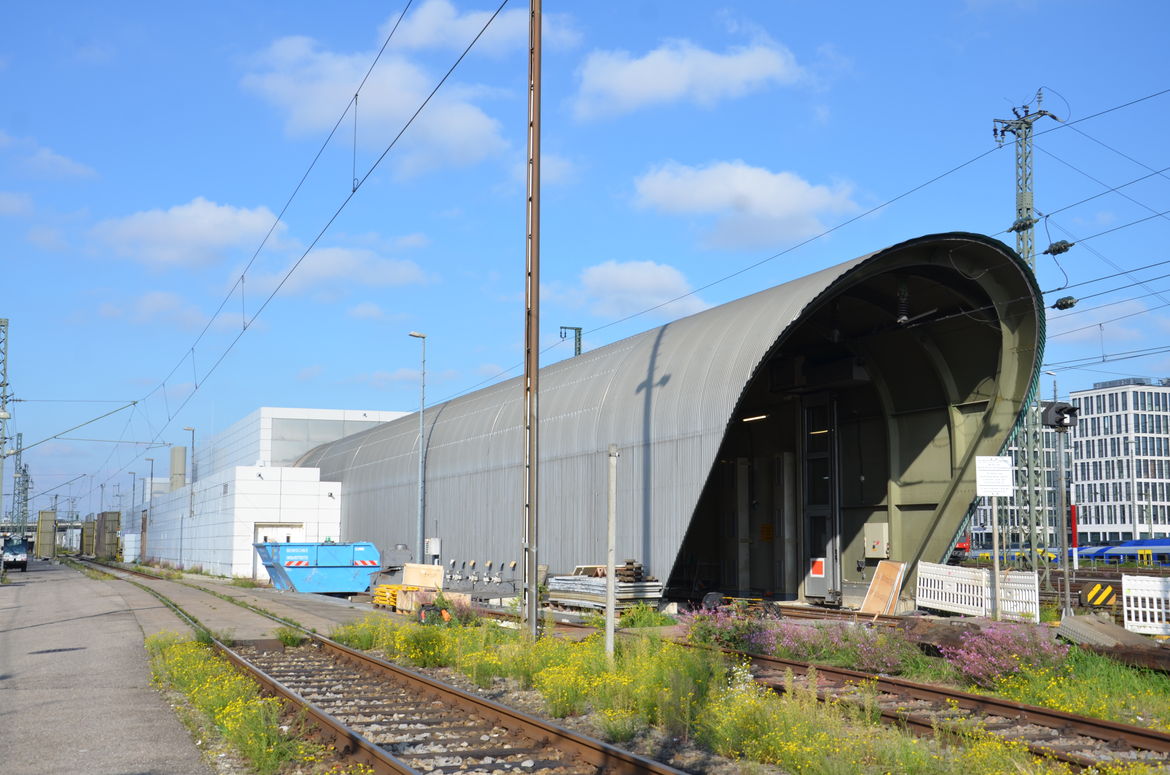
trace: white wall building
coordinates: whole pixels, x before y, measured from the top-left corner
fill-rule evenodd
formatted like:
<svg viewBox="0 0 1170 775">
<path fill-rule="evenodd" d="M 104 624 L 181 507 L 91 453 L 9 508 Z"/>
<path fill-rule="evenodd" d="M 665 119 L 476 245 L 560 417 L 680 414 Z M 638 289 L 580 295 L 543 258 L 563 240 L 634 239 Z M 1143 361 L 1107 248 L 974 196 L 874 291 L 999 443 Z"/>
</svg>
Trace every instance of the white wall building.
<svg viewBox="0 0 1170 775">
<path fill-rule="evenodd" d="M 1077 425 L 1071 439 L 1073 451 L 1073 501 L 1078 507 L 1078 540 L 1081 545 L 1168 536 L 1170 528 L 1170 379 L 1159 380 L 1157 384 L 1147 378 L 1129 378 L 1094 384 L 1091 390 L 1071 391 L 1071 401 L 1080 411 Z"/>
<path fill-rule="evenodd" d="M 333 441 L 402 416 L 405 412 L 274 408 L 262 407 L 205 442 L 196 437 L 192 483 L 185 481 L 186 449 L 172 447 L 170 479 L 158 475 L 164 461 L 158 459 L 152 488 L 152 497 L 129 508 L 122 521 L 126 560 L 141 557 L 221 575 L 267 578 L 254 556 L 253 542 L 267 540 L 286 542 L 340 540 L 342 484 L 320 481 L 320 469 L 291 467 L 307 451 L 326 441 Z"/>
</svg>

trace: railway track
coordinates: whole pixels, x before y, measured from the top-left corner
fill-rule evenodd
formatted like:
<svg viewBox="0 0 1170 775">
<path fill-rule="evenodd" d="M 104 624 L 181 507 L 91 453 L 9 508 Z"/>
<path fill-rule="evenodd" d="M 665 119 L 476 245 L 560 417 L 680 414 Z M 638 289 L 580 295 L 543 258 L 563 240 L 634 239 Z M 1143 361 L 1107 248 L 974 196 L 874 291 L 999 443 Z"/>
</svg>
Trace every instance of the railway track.
<svg viewBox="0 0 1170 775">
<path fill-rule="evenodd" d="M 551 723 L 461 691 L 408 670 L 307 632 L 308 646 L 284 649 L 270 642 L 233 647 L 216 642 L 222 654 L 293 708 L 305 708 L 316 727 L 336 748 L 380 773 L 554 773 L 558 775 L 678 773 L 672 768 L 576 734 Z M 774 690 L 785 691 L 791 680 L 814 681 L 820 699 L 876 705 L 883 721 L 924 736 L 943 730 L 996 735 L 1020 742 L 1034 755 L 1067 763 L 1078 770 L 1108 764 L 1138 763 L 1170 769 L 1170 734 L 885 676 L 731 651 L 736 658 L 750 658 L 754 679 Z"/>
<path fill-rule="evenodd" d="M 303 630 L 307 644 L 289 649 L 270 639 L 230 645 L 213 638 L 215 650 L 296 712 L 303 712 L 318 734 L 350 760 L 365 764 L 376 773 L 449 775 L 453 773 L 580 775 L 683 775 L 679 770 L 582 735 L 537 718 L 475 696 Z M 154 584 L 147 588 L 193 626 L 204 630 L 212 623 L 195 621 Z M 96 565 L 103 570 L 160 581 L 158 577 L 113 566 Z M 253 614 L 288 626 L 288 622 L 253 609 Z"/>
<path fill-rule="evenodd" d="M 271 691 L 298 703 L 344 727 L 335 743 L 360 739 L 374 746 L 360 756 L 378 772 L 413 773 L 548 773 L 558 775 L 681 775 L 680 771 L 459 690 L 332 641 L 315 637 L 309 645 L 285 650 L 233 649 L 238 665 L 255 673 Z"/>
<path fill-rule="evenodd" d="M 1139 762 L 1153 767 L 1170 768 L 1170 734 L 1132 725 L 1076 715 L 987 696 L 844 669 L 770 657 L 729 652 L 750 661 L 755 680 L 776 691 L 785 692 L 790 675 L 809 681 L 815 677 L 818 698 L 864 704 L 872 693 L 883 722 L 905 727 L 919 735 L 932 735 L 942 728 L 963 733 L 989 733 L 1022 743 L 1033 755 L 1058 760 L 1080 770 L 1101 765 Z"/>
</svg>

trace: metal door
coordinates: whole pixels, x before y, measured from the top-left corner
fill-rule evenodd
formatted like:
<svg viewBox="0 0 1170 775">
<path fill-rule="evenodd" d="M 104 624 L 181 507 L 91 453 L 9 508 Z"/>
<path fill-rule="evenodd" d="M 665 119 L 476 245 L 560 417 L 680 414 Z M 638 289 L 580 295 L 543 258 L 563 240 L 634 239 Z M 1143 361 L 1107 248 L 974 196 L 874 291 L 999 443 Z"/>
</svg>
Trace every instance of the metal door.
<svg viewBox="0 0 1170 775">
<path fill-rule="evenodd" d="M 278 542 L 285 543 L 303 543 L 305 539 L 305 532 L 303 523 L 254 523 L 254 543 Z M 259 561 L 254 549 L 249 547 L 252 551 L 252 579 L 264 581 L 270 580 L 267 572 Z"/>
<path fill-rule="evenodd" d="M 806 597 L 821 599 L 828 603 L 839 603 L 841 599 L 840 562 L 840 527 L 838 487 L 838 464 L 835 401 L 827 394 L 806 397 L 802 403 L 802 447 L 803 559 L 805 569 L 804 593 Z"/>
</svg>

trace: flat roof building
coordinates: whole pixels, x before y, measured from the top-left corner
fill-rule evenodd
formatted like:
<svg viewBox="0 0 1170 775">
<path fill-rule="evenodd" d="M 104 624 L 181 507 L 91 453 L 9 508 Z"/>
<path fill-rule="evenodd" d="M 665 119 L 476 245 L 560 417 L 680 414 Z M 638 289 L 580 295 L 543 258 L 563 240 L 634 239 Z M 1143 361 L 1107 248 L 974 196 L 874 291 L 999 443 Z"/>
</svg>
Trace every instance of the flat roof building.
<svg viewBox="0 0 1170 775">
<path fill-rule="evenodd" d="M 1077 506 L 1077 534 L 1080 545 L 1111 543 L 1134 539 L 1167 537 L 1170 533 L 1170 379 L 1155 381 L 1148 378 L 1128 378 L 1096 383 L 1088 390 L 1070 391 L 1071 403 L 1080 409 L 1072 440 L 1073 464 L 1072 473 L 1073 501 Z"/>
</svg>

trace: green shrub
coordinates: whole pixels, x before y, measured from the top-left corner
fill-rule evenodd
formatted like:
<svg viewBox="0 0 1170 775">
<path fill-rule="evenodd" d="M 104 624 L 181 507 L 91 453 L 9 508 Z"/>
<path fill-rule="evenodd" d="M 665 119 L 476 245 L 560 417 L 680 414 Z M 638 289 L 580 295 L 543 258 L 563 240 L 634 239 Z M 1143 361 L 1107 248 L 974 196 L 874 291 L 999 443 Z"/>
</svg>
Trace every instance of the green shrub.
<svg viewBox="0 0 1170 775">
<path fill-rule="evenodd" d="M 619 622 L 620 626 L 624 628 L 657 627 L 673 625 L 677 622 L 673 617 L 660 612 L 654 607 L 644 602 L 638 603 L 622 612 Z"/>
</svg>

